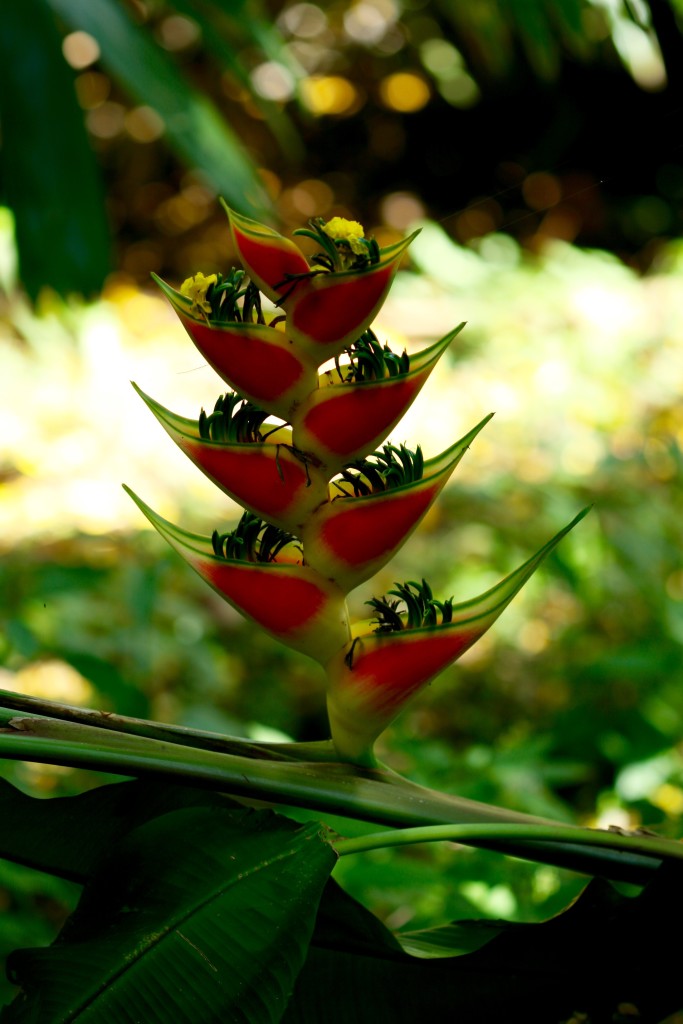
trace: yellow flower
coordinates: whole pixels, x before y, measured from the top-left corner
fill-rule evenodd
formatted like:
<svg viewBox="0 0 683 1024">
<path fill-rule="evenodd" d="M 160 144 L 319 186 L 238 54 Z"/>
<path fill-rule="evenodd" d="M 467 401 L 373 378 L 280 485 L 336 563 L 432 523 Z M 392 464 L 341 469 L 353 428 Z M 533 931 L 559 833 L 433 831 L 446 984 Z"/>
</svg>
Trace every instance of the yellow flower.
<svg viewBox="0 0 683 1024">
<path fill-rule="evenodd" d="M 363 226 L 357 221 L 352 221 L 339 217 L 334 217 L 328 222 L 321 225 L 323 231 L 336 242 L 342 241 L 346 243 L 354 254 L 359 255 L 367 255 L 367 247 L 363 244 L 364 230 Z"/>
<path fill-rule="evenodd" d="M 180 290 L 180 294 L 192 300 L 191 312 L 202 312 L 208 314 L 212 312 L 211 306 L 206 297 L 208 289 L 217 282 L 217 275 L 213 274 L 206 276 L 200 272 L 191 277 L 186 279 L 181 286 Z"/>
</svg>

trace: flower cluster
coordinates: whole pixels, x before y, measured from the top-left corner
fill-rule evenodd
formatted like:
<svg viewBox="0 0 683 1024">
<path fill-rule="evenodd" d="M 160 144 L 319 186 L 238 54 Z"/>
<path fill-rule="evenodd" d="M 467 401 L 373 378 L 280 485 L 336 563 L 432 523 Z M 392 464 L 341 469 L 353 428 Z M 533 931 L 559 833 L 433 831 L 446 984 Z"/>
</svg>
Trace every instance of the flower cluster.
<svg viewBox="0 0 683 1024">
<path fill-rule="evenodd" d="M 417 355 L 398 354 L 381 344 L 370 327 L 387 294 L 400 261 L 413 236 L 382 250 L 356 221 L 318 219 L 297 233 L 313 239 L 321 248 L 309 262 L 293 241 L 228 209 L 232 237 L 243 267 L 226 274 L 194 275 L 177 290 L 158 280 L 198 350 L 233 392 L 220 396 L 213 412 L 192 420 L 172 413 L 140 391 L 141 397 L 176 443 L 212 481 L 246 510 L 235 531 L 205 539 L 168 523 L 133 495 L 154 526 L 230 604 L 285 644 L 316 659 L 327 673 L 327 701 L 332 738 L 338 758 L 372 766 L 374 741 L 412 696 L 472 645 L 487 630 L 572 523 L 512 574 L 481 596 L 461 604 L 435 599 L 426 581 L 397 584 L 388 596 L 370 601 L 375 617 L 351 624 L 346 599 L 349 592 L 384 567 L 423 518 L 489 416 L 441 454 L 425 459 L 420 448 L 383 444 L 463 324 Z"/>
</svg>

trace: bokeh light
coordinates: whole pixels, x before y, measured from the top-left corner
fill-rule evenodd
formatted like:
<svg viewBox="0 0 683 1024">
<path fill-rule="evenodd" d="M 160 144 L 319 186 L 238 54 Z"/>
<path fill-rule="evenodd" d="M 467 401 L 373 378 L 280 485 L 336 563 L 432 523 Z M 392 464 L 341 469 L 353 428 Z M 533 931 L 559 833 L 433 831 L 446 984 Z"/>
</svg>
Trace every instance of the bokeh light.
<svg viewBox="0 0 683 1024">
<path fill-rule="evenodd" d="M 428 84 L 422 76 L 414 72 L 396 72 L 383 78 L 380 84 L 380 95 L 383 102 L 386 106 L 401 113 L 413 113 L 423 108 L 428 102 L 430 98 L 430 90 Z"/>
<path fill-rule="evenodd" d="M 395 192 L 388 195 L 382 200 L 381 207 L 382 218 L 386 224 L 400 232 L 405 232 L 411 224 L 425 217 L 426 211 L 422 202 L 414 193 L 404 192 Z"/>
<path fill-rule="evenodd" d="M 390 26 L 394 23 L 398 15 L 398 9 L 393 0 L 358 0 L 347 8 L 343 16 L 343 23 L 345 32 L 352 40 L 363 45 L 370 46 L 376 45 L 381 42 Z"/>
<path fill-rule="evenodd" d="M 283 191 L 278 201 L 278 209 L 285 220 L 307 219 L 317 216 L 326 216 L 330 210 L 334 201 L 334 192 L 328 183 L 318 179 L 305 179 L 292 188 Z"/>
<path fill-rule="evenodd" d="M 179 14 L 173 14 L 163 18 L 157 28 L 157 35 L 162 46 L 170 52 L 181 52 L 198 43 L 201 35 L 199 25 L 192 18 Z"/>
<path fill-rule="evenodd" d="M 103 74 L 93 71 L 87 71 L 75 77 L 75 85 L 77 98 L 81 107 L 86 110 L 90 110 L 102 105 L 109 97 L 111 90 L 111 81 Z"/>
<path fill-rule="evenodd" d="M 120 103 L 113 101 L 106 101 L 87 111 L 86 122 L 89 132 L 98 139 L 107 140 L 113 139 L 120 135 L 124 130 L 126 114 L 126 108 Z"/>
<path fill-rule="evenodd" d="M 466 109 L 475 105 L 481 97 L 479 88 L 474 79 L 463 70 L 452 76 L 439 82 L 439 91 L 442 97 L 453 106 Z"/>
<path fill-rule="evenodd" d="M 96 40 L 86 32 L 78 30 L 65 36 L 62 43 L 62 51 L 67 62 L 76 70 L 83 70 L 97 61 L 100 56 L 100 48 Z"/>
<path fill-rule="evenodd" d="M 419 49 L 422 62 L 425 68 L 432 73 L 437 81 L 438 91 L 451 105 L 464 108 L 473 106 L 480 99 L 480 91 L 475 81 L 466 69 L 462 54 L 451 42 L 439 37 L 431 37 L 422 42 Z"/>
<path fill-rule="evenodd" d="M 303 102 L 314 114 L 348 116 L 356 111 L 360 105 L 361 99 L 359 91 L 349 79 L 339 75 L 313 75 L 303 80 L 301 84 L 301 94 Z"/>
<path fill-rule="evenodd" d="M 265 61 L 251 71 L 251 81 L 257 93 L 266 99 L 280 102 L 288 100 L 295 94 L 295 82 L 294 77 L 290 70 L 281 63 L 276 61 Z"/>
<path fill-rule="evenodd" d="M 125 130 L 136 142 L 147 143 L 154 142 L 164 134 L 165 126 L 164 121 L 154 109 L 146 105 L 141 105 L 127 112 L 124 119 Z"/>
<path fill-rule="evenodd" d="M 327 25 L 327 17 L 325 13 L 319 6 L 309 3 L 296 3 L 285 8 L 279 16 L 278 22 L 279 26 L 283 31 L 303 39 L 312 39 L 320 35 Z"/>
<path fill-rule="evenodd" d="M 463 65 L 463 57 L 453 44 L 442 38 L 431 38 L 420 44 L 420 54 L 424 65 L 433 75 L 447 77 Z"/>
<path fill-rule="evenodd" d="M 556 205 L 562 199 L 562 188 L 559 179 L 550 173 L 538 171 L 528 175 L 522 183 L 522 194 L 527 204 L 534 210 L 544 210 Z"/>
</svg>

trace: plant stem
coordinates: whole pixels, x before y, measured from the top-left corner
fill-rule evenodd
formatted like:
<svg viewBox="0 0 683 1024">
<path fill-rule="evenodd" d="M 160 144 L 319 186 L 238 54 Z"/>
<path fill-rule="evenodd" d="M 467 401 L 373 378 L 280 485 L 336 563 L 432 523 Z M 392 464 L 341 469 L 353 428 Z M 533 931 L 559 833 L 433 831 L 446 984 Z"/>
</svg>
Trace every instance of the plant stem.
<svg viewBox="0 0 683 1024">
<path fill-rule="evenodd" d="M 458 824 L 537 825 L 564 830 L 566 840 L 541 841 L 497 834 L 470 843 L 537 861 L 642 884 L 665 857 L 678 858 L 679 846 L 659 839 L 655 850 L 644 837 L 642 851 L 586 847 L 581 841 L 574 843 L 574 837 L 585 835 L 585 830 L 422 788 L 385 769 L 365 769 L 348 764 L 295 761 L 277 762 L 202 749 L 72 722 L 18 717 L 5 729 L 0 729 L 0 757 L 86 768 L 127 776 L 152 775 L 174 778 L 178 783 L 222 790 L 236 796 L 287 804 L 367 821 L 394 828 Z"/>
<path fill-rule="evenodd" d="M 0 725 L 16 716 L 5 712 L 20 712 L 27 715 L 50 718 L 128 734 L 156 739 L 185 746 L 236 754 L 240 756 L 274 760 L 297 760 L 303 758 L 310 760 L 332 760 L 333 747 L 331 741 L 304 744 L 255 742 L 242 738 L 176 725 L 172 725 L 69 705 L 0 689 Z"/>
<path fill-rule="evenodd" d="M 478 845 L 480 840 L 494 839 L 513 840 L 522 840 L 526 842 L 565 843 L 567 839 L 567 829 L 571 830 L 571 843 L 577 845 L 652 854 L 683 861 L 683 845 L 655 837 L 622 834 L 616 831 L 581 829 L 564 825 L 553 826 L 508 824 L 463 824 L 406 828 L 388 832 L 375 833 L 337 841 L 334 845 L 340 856 L 378 849 L 426 842 L 447 841 L 464 844 Z"/>
</svg>

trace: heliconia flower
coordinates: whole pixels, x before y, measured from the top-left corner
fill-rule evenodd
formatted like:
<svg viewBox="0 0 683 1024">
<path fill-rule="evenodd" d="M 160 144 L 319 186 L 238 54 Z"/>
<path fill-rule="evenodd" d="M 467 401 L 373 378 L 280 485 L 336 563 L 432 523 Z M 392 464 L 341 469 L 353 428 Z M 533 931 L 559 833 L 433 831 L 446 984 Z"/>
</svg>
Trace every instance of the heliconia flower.
<svg viewBox="0 0 683 1024">
<path fill-rule="evenodd" d="M 348 643 L 350 632 L 345 597 L 338 587 L 304 565 L 296 564 L 277 555 L 275 560 L 255 561 L 217 556 L 212 540 L 185 531 L 163 519 L 129 489 L 124 488 L 156 529 L 202 578 L 242 615 L 255 622 L 268 633 L 288 646 L 324 664 Z"/>
<path fill-rule="evenodd" d="M 180 290 L 181 297 L 189 298 L 191 304 L 190 308 L 193 313 L 197 312 L 207 314 L 211 313 L 211 304 L 207 300 L 207 293 L 210 287 L 216 284 L 218 275 L 214 274 L 207 276 L 200 272 L 191 277 L 186 279 L 182 284 Z"/>
<path fill-rule="evenodd" d="M 287 313 L 287 333 L 303 353 L 319 365 L 336 355 L 365 331 L 382 305 L 404 252 L 417 233 L 385 249 L 376 249 L 376 259 L 357 269 L 327 271 L 323 266 L 311 267 L 295 244 L 274 231 L 227 208 L 234 243 L 242 263 L 251 278 L 267 296 Z"/>
<path fill-rule="evenodd" d="M 405 615 L 399 611 L 399 602 L 373 601 L 375 608 L 382 608 L 385 614 L 378 619 L 354 626 L 354 638 L 328 664 L 328 710 L 333 741 L 341 759 L 363 764 L 374 764 L 373 743 L 418 691 L 471 647 L 490 627 L 552 549 L 587 513 L 587 508 L 519 568 L 483 595 L 458 605 L 447 602 L 434 602 L 427 584 L 412 583 L 391 592 L 405 597 L 415 607 L 425 607 L 431 624 L 406 628 Z M 378 630 L 370 632 L 373 621 L 379 622 Z"/>
<path fill-rule="evenodd" d="M 348 245 L 352 253 L 359 255 L 363 255 L 367 252 L 364 237 L 365 233 L 362 225 L 358 222 L 339 217 L 334 217 L 329 221 L 321 225 L 322 231 L 336 242 L 342 241 Z"/>
<path fill-rule="evenodd" d="M 492 416 L 488 416 L 459 441 L 439 456 L 424 462 L 418 473 L 405 475 L 400 464 L 401 456 L 409 470 L 413 468 L 415 455 L 402 446 L 400 450 L 385 445 L 385 462 L 391 470 L 398 469 L 397 480 L 384 490 L 363 487 L 363 464 L 355 470 L 360 486 L 369 493 L 362 493 L 356 484 L 356 493 L 344 494 L 344 488 L 353 488 L 354 477 L 350 474 L 339 484 L 340 496 L 319 506 L 305 523 L 300 533 L 306 557 L 306 563 L 348 592 L 380 570 L 393 556 L 413 531 L 431 506 L 474 439 Z M 371 470 L 376 472 L 380 486 L 385 485 L 382 474 L 370 464 Z"/>
<path fill-rule="evenodd" d="M 409 371 L 381 379 L 335 384 L 313 391 L 298 409 L 293 426 L 293 441 L 296 447 L 311 452 L 334 473 L 345 464 L 366 456 L 376 448 L 409 408 L 441 356 L 465 324 L 461 324 L 435 344 L 411 357 Z"/>
<path fill-rule="evenodd" d="M 297 531 L 316 507 L 327 500 L 328 492 L 327 478 L 301 453 L 291 445 L 291 431 L 289 427 L 271 429 L 262 441 L 254 439 L 261 434 L 258 430 L 248 435 L 246 440 L 224 440 L 221 432 L 213 439 L 210 430 L 201 430 L 201 422 L 172 413 L 133 384 L 134 388 L 181 450 L 215 483 L 236 502 L 260 517 L 286 530 Z"/>
<path fill-rule="evenodd" d="M 317 364 L 308 360 L 295 349 L 290 338 L 281 330 L 259 323 L 230 322 L 218 324 L 211 324 L 192 315 L 191 300 L 155 276 L 157 282 L 177 312 L 184 327 L 200 353 L 224 381 L 248 399 L 287 419 L 293 408 L 318 386 Z"/>
</svg>

